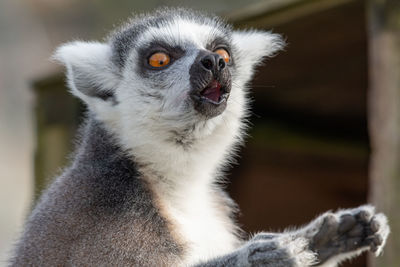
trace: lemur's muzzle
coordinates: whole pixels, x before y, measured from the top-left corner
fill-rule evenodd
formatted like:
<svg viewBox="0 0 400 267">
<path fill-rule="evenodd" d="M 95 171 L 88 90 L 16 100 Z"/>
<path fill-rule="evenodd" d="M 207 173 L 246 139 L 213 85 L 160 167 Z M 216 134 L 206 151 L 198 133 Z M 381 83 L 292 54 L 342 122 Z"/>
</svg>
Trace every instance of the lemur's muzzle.
<svg viewBox="0 0 400 267">
<path fill-rule="evenodd" d="M 214 117 L 220 114 L 225 110 L 231 87 L 231 74 L 224 59 L 219 54 L 206 51 L 201 51 L 195 60 L 190 70 L 190 75 L 191 89 L 190 96 L 194 103 L 194 107 L 198 112 L 207 117 L 210 118 Z"/>
</svg>

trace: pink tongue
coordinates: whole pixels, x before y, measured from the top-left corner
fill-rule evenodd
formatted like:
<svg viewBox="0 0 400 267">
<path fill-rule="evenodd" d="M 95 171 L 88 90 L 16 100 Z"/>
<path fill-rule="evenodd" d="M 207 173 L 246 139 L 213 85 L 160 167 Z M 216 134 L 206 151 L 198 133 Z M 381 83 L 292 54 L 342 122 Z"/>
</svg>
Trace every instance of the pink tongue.
<svg viewBox="0 0 400 267">
<path fill-rule="evenodd" d="M 212 86 L 208 88 L 203 91 L 202 94 L 205 97 L 215 102 L 219 102 L 219 99 L 221 95 L 221 90 L 220 92 L 221 87 L 219 83 L 215 83 L 217 84 L 210 85 Z"/>
</svg>

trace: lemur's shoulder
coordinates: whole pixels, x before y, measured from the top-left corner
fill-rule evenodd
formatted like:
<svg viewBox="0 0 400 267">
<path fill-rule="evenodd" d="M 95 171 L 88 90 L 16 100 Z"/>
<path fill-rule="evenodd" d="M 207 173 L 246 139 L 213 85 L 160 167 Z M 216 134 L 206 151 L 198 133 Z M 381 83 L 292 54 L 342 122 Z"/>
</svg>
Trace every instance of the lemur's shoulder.
<svg viewBox="0 0 400 267">
<path fill-rule="evenodd" d="M 114 137 L 105 129 L 103 124 L 93 119 L 89 120 L 83 128 L 83 138 L 78 147 L 74 161 L 61 176 L 56 178 L 49 188 L 44 192 L 27 223 L 25 232 L 44 233 L 34 235 L 30 234 L 23 236 L 14 264 L 19 265 L 28 265 L 33 262 L 42 265 L 62 265 L 68 262 L 73 265 L 85 264 L 95 266 L 118 263 L 123 264 L 147 265 L 150 258 L 152 265 L 173 265 L 177 263 L 183 253 L 183 243 L 172 234 L 170 222 L 162 215 L 162 208 L 158 204 L 151 189 L 143 178 L 134 161 L 120 147 L 115 141 Z M 138 240 L 140 245 L 147 249 L 138 248 Z"/>
</svg>

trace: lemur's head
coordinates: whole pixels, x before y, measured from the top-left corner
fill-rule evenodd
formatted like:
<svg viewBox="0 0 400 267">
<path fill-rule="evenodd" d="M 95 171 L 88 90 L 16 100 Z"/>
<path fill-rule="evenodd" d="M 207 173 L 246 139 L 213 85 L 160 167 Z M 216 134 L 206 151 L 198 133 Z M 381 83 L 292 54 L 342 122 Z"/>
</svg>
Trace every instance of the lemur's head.
<svg viewBox="0 0 400 267">
<path fill-rule="evenodd" d="M 263 57 L 272 55 L 284 45 L 278 35 L 260 31 L 236 31 L 216 17 L 210 17 L 191 11 L 179 9 L 163 9 L 154 13 L 135 17 L 118 30 L 112 33 L 106 42 L 74 42 L 63 45 L 56 51 L 55 58 L 65 64 L 67 68 L 68 83 L 73 93 L 84 101 L 95 115 L 123 135 L 122 139 L 136 138 L 140 135 L 167 142 L 189 145 L 197 140 L 211 135 L 218 126 L 223 124 L 235 126 L 245 114 L 245 85 L 252 76 L 254 66 L 262 62 Z"/>
</svg>

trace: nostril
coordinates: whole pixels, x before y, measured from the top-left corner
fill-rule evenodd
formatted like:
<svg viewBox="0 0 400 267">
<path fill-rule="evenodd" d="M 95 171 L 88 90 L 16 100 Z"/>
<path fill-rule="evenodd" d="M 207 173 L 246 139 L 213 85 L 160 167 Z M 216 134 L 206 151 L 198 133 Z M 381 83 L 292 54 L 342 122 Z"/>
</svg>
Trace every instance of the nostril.
<svg viewBox="0 0 400 267">
<path fill-rule="evenodd" d="M 213 61 L 210 57 L 206 57 L 202 59 L 201 62 L 204 67 L 208 70 L 212 70 L 213 68 Z"/>
<path fill-rule="evenodd" d="M 224 69 L 226 65 L 226 64 L 225 60 L 222 58 L 221 57 L 218 61 L 218 65 L 220 70 Z"/>
</svg>

